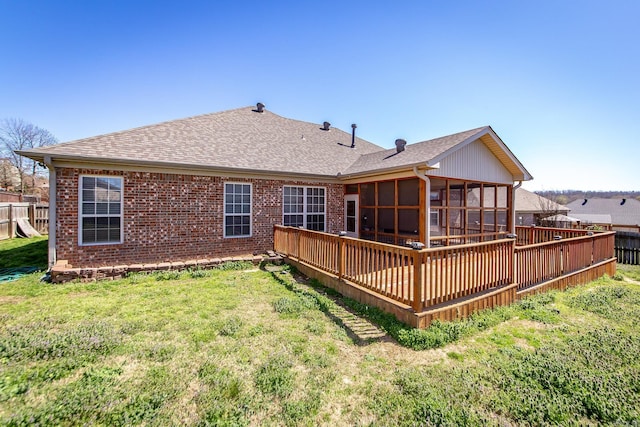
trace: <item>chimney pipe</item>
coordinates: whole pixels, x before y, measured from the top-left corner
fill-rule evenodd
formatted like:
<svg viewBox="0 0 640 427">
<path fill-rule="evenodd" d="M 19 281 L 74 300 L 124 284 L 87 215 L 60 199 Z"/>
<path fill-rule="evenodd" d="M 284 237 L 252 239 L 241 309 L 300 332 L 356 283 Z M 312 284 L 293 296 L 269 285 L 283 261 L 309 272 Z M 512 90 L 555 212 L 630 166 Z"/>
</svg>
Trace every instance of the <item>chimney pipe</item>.
<svg viewBox="0 0 640 427">
<path fill-rule="evenodd" d="M 322 130 L 326 131 L 330 130 L 330 128 L 331 124 L 329 122 L 325 121 L 323 122 L 323 126 Z"/>
<path fill-rule="evenodd" d="M 405 147 L 407 143 L 406 140 L 402 139 L 396 139 L 395 144 L 397 153 L 399 153 L 405 150 Z"/>
<path fill-rule="evenodd" d="M 265 107 L 264 103 L 258 102 L 256 106 L 257 107 L 256 110 L 258 113 L 262 113 Z"/>
<path fill-rule="evenodd" d="M 352 129 L 352 139 L 351 148 L 355 148 L 355 131 L 357 127 L 357 126 L 355 123 L 351 125 Z"/>
</svg>

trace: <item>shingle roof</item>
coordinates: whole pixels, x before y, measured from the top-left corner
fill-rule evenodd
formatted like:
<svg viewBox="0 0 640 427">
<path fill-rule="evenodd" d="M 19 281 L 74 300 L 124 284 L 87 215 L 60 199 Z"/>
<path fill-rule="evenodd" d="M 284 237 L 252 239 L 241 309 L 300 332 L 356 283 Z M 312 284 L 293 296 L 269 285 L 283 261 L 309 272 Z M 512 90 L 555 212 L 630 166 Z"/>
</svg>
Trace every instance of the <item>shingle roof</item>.
<svg viewBox="0 0 640 427">
<path fill-rule="evenodd" d="M 356 161 L 360 155 L 384 149 L 356 136 L 354 149 L 350 148 L 352 135 L 339 129 L 321 130 L 322 125 L 285 118 L 266 110 L 261 113 L 255 112 L 254 107 L 246 107 L 217 113 L 207 114 L 69 142 L 23 152 L 31 157 L 43 159 L 44 155 L 50 155 L 54 158 L 72 158 L 77 160 L 110 161 L 141 163 L 147 162 L 176 165 L 236 169 L 256 171 L 335 176 Z"/>
<path fill-rule="evenodd" d="M 623 204 L 620 198 L 615 199 L 594 198 L 590 199 L 578 199 L 566 205 L 571 209 L 571 215 L 590 214 L 609 214 L 611 217 L 612 224 L 619 225 L 640 225 L 640 201 L 632 198 L 627 198 Z"/>
<path fill-rule="evenodd" d="M 515 194 L 515 208 L 516 212 L 529 213 L 547 213 L 550 215 L 554 213 L 568 213 L 570 209 L 549 199 L 528 191 L 523 188 L 517 188 Z"/>
<path fill-rule="evenodd" d="M 611 215 L 607 214 L 583 214 L 578 213 L 572 215 L 582 222 L 589 224 L 605 224 L 612 225 L 612 220 Z"/>
<path fill-rule="evenodd" d="M 388 169 L 392 169 L 418 165 L 422 165 L 453 147 L 465 141 L 484 130 L 488 127 L 482 127 L 426 141 L 406 145 L 405 150 L 398 153 L 395 148 L 387 150 L 370 153 L 362 156 L 343 173 L 347 175 Z"/>
<path fill-rule="evenodd" d="M 68 142 L 18 153 L 39 161 L 48 155 L 54 160 L 186 168 L 209 168 L 217 171 L 230 170 L 241 172 L 327 177 L 345 176 L 420 166 L 439 159 L 467 143 L 480 138 L 515 175 L 530 179 L 529 174 L 488 126 L 430 140 L 407 145 L 404 151 L 397 153 L 395 148 L 388 150 L 356 136 L 354 149 L 350 148 L 352 135 L 334 127 L 325 132 L 321 125 L 282 117 L 265 110 L 259 114 L 252 106 L 227 111 L 196 116 Z"/>
</svg>

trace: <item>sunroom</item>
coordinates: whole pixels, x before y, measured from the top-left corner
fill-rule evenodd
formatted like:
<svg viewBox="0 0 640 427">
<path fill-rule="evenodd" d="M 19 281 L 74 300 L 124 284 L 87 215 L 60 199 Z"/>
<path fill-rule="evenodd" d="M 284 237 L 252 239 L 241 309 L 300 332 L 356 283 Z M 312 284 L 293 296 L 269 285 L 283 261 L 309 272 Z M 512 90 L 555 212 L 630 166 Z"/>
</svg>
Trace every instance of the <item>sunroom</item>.
<svg viewBox="0 0 640 427">
<path fill-rule="evenodd" d="M 426 247 L 447 246 L 488 241 L 502 238 L 514 232 L 513 207 L 513 188 L 520 185 L 518 181 L 530 180 L 531 176 L 489 126 L 434 140 L 407 145 L 403 140 L 396 140 L 396 149 L 364 156 L 341 177 L 345 180 L 345 226 L 348 236 L 402 246 L 420 243 Z"/>
</svg>

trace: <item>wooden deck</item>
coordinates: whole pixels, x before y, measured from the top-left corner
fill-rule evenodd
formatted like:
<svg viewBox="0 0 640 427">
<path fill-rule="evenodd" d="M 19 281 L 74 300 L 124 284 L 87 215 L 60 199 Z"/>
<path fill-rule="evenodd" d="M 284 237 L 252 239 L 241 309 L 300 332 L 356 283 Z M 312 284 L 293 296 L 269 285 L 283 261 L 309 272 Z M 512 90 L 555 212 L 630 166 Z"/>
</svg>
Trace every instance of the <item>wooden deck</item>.
<svg viewBox="0 0 640 427">
<path fill-rule="evenodd" d="M 446 320 L 466 316 L 479 309 L 508 304 L 533 289 L 543 291 L 547 286 L 555 288 L 586 281 L 595 274 L 615 274 L 613 242 L 614 233 L 588 233 L 581 230 L 537 229 L 518 230 L 518 239 L 504 239 L 481 243 L 417 250 L 391 245 L 289 227 L 276 226 L 274 232 L 274 250 L 284 255 L 304 273 L 350 297 L 392 313 L 410 325 L 424 328 L 435 318 Z M 516 241 L 538 243 L 516 246 Z M 554 240 L 544 241 L 549 235 Z M 560 235 L 566 239 L 555 240 Z"/>
</svg>

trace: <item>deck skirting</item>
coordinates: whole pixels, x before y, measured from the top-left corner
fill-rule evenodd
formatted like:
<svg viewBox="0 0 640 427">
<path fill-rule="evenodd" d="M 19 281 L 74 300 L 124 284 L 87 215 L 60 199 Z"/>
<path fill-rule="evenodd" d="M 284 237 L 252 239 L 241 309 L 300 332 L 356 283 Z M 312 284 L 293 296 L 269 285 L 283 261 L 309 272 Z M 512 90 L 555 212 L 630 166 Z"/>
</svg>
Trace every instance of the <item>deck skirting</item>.
<svg viewBox="0 0 640 427">
<path fill-rule="evenodd" d="M 600 277 L 605 274 L 612 276 L 615 272 L 616 266 L 615 258 L 603 261 L 588 267 L 522 290 L 518 290 L 518 284 L 514 283 L 487 290 L 471 295 L 429 307 L 420 312 L 415 312 L 411 306 L 404 304 L 351 282 L 292 257 L 286 257 L 285 262 L 293 266 L 306 276 L 317 280 L 324 285 L 338 292 L 344 296 L 394 315 L 400 321 L 412 327 L 419 328 L 427 328 L 434 320 L 449 321 L 465 318 L 478 311 L 490 308 L 508 305 L 528 295 L 533 295 L 555 289 L 564 290 L 569 287 L 587 283 Z"/>
<path fill-rule="evenodd" d="M 293 266 L 301 273 L 310 278 L 316 279 L 321 283 L 345 296 L 364 304 L 378 308 L 383 311 L 394 315 L 397 319 L 410 326 L 417 328 L 427 328 L 433 320 L 449 321 L 467 317 L 474 312 L 485 309 L 509 304 L 515 301 L 517 284 L 511 284 L 488 290 L 469 296 L 457 299 L 448 303 L 442 303 L 428 308 L 420 312 L 416 313 L 411 306 L 406 305 L 365 288 L 291 257 L 286 257 L 285 262 Z"/>
</svg>

